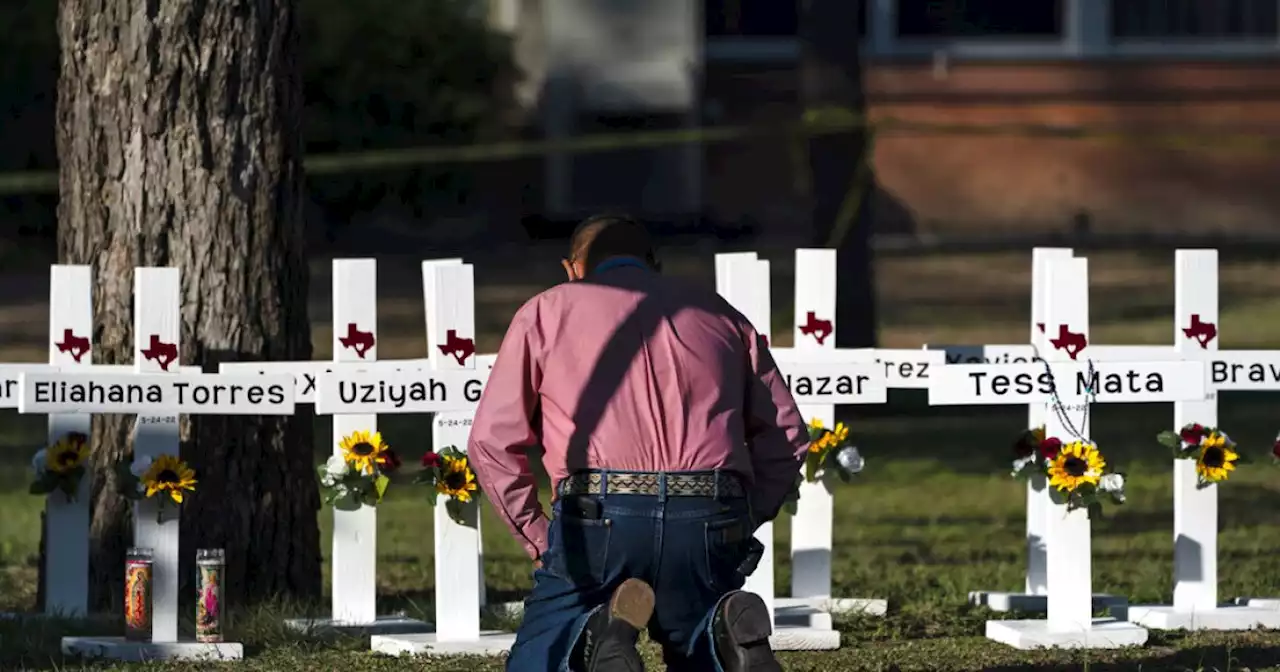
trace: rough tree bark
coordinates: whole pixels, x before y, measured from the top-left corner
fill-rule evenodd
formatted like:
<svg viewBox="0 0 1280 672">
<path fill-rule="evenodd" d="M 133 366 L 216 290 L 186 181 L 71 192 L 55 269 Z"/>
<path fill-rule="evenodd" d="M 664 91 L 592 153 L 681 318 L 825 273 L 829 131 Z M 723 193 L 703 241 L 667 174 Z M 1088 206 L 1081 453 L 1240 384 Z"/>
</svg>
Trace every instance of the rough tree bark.
<svg viewBox="0 0 1280 672">
<path fill-rule="evenodd" d="M 182 362 L 214 371 L 221 360 L 310 360 L 312 351 L 307 306 L 309 276 L 302 213 L 301 95 L 295 0 L 60 0 L 58 22 L 61 54 L 57 137 L 60 173 L 58 248 L 61 262 L 94 266 L 95 363 L 132 363 L 133 267 L 177 266 L 182 274 Z M 320 594 L 319 499 L 312 468 L 312 417 L 302 413 L 292 417 L 206 417 L 183 423 L 183 456 L 198 472 L 199 488 L 182 512 L 182 546 L 187 563 L 197 547 L 225 547 L 228 557 L 228 598 L 239 601 L 281 594 L 308 598 Z M 96 608 L 120 608 L 124 553 L 132 534 L 127 502 L 116 494 L 110 463 L 127 453 L 132 416 L 101 416 L 94 425 L 90 603 Z"/>
<path fill-rule="evenodd" d="M 808 147 L 812 195 L 812 213 L 816 245 L 836 247 L 838 285 L 836 318 L 838 347 L 874 347 L 878 341 L 870 205 L 875 190 L 869 156 L 862 160 L 870 138 L 863 129 L 843 133 L 811 136 Z M 852 29 L 864 20 L 865 3 L 848 0 L 803 0 L 801 4 L 801 50 L 800 81 L 801 101 L 807 114 L 829 119 L 866 114 L 858 40 Z"/>
</svg>

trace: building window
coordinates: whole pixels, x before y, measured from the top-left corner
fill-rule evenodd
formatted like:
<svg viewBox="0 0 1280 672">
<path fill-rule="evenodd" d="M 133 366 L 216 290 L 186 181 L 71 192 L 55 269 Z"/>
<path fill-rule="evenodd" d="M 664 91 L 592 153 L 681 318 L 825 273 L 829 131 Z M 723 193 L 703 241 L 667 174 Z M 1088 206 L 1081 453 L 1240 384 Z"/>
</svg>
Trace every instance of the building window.
<svg viewBox="0 0 1280 672">
<path fill-rule="evenodd" d="M 1063 33 L 1063 0 L 897 0 L 897 33 L 899 37 L 914 38 L 1017 37 L 1061 37 Z"/>
<path fill-rule="evenodd" d="M 705 33 L 708 37 L 796 37 L 799 33 L 801 0 L 703 0 Z M 843 0 L 858 7 L 855 30 L 860 37 L 866 36 L 867 0 Z"/>
<path fill-rule="evenodd" d="M 799 0 L 704 0 L 704 18 L 706 35 L 710 37 L 793 37 L 797 34 L 799 23 Z"/>
<path fill-rule="evenodd" d="M 1134 39 L 1189 38 L 1193 39 L 1252 38 L 1276 38 L 1278 34 L 1277 0 L 1111 0 L 1112 37 Z"/>
</svg>

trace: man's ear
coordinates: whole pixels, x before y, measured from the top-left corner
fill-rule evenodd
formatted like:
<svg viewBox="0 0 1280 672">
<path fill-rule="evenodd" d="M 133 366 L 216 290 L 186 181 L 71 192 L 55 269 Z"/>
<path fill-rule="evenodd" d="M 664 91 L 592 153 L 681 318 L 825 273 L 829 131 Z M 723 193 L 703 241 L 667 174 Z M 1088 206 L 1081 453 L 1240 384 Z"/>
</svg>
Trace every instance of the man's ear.
<svg viewBox="0 0 1280 672">
<path fill-rule="evenodd" d="M 582 279 L 581 275 L 578 273 L 574 263 L 566 259 L 562 259 L 561 262 L 569 281 L 578 281 Z"/>
</svg>

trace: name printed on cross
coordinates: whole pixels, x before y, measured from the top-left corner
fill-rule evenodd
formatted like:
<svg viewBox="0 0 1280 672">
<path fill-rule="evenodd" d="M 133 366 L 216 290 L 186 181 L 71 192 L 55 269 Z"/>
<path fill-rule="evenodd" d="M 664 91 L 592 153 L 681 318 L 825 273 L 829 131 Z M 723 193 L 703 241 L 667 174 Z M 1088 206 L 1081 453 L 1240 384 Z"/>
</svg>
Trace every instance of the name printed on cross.
<svg viewBox="0 0 1280 672">
<path fill-rule="evenodd" d="M 925 347 L 930 350 L 938 350 L 944 353 L 946 365 L 962 364 L 966 365 L 981 364 L 1015 364 L 1032 363 L 1042 361 L 1036 356 L 1034 347 L 1027 345 L 943 345 Z"/>
<path fill-rule="evenodd" d="M 896 349 L 867 349 L 853 351 L 864 355 L 866 362 L 874 363 L 882 367 L 887 387 L 909 389 L 927 389 L 930 371 L 946 363 L 945 352 L 936 350 Z"/>
<path fill-rule="evenodd" d="M 219 368 L 219 373 L 243 375 L 255 374 L 274 375 L 286 374 L 295 377 L 295 403 L 302 404 L 314 403 L 319 375 L 339 370 L 354 371 L 392 372 L 403 370 L 422 370 L 431 368 L 430 359 L 412 359 L 410 360 L 393 360 L 351 363 L 337 363 L 329 361 L 295 362 L 232 362 L 222 363 Z"/>
<path fill-rule="evenodd" d="M 18 408 L 21 386 L 21 375 L 24 373 L 57 371 L 55 366 L 33 363 L 31 364 L 0 364 L 0 409 L 7 408 Z"/>
<path fill-rule="evenodd" d="M 1280 352 L 1264 351 L 1219 351 L 1209 353 L 1209 375 L 1211 387 L 1217 390 L 1230 391 L 1260 391 L 1280 389 Z"/>
<path fill-rule="evenodd" d="M 778 364 L 786 384 L 799 404 L 867 404 L 884 403 L 887 397 L 886 381 L 880 366 L 873 364 Z"/>
<path fill-rule="evenodd" d="M 931 405 L 1013 404 L 1047 400 L 1057 384 L 1060 395 L 1081 397 L 1092 391 L 1098 402 L 1127 402 L 1134 403 L 1202 400 L 1207 392 L 1203 363 L 1198 362 L 1094 362 L 1092 374 L 1085 362 L 1052 363 L 1050 373 L 1043 363 L 1004 365 L 973 365 L 941 368 L 931 379 L 929 401 Z"/>
<path fill-rule="evenodd" d="M 239 376 L 216 374 L 171 375 L 161 374 L 127 374 L 52 372 L 50 373 L 23 373 L 19 403 L 21 413 L 111 413 L 140 414 L 293 415 L 295 407 L 292 378 L 285 375 L 263 376 Z"/>
<path fill-rule="evenodd" d="M 336 371 L 319 375 L 315 397 L 316 413 L 322 415 L 402 412 L 407 413 L 433 413 L 474 409 L 481 396 L 489 370 L 458 370 Z"/>
</svg>

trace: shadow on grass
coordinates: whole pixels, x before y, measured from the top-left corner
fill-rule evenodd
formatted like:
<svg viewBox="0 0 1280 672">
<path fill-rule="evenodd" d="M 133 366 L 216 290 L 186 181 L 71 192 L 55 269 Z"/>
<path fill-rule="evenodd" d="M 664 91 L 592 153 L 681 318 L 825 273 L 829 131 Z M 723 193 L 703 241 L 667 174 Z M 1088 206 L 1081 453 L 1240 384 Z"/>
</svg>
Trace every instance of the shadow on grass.
<svg viewBox="0 0 1280 672">
<path fill-rule="evenodd" d="M 1186 648 L 1160 655 L 1134 657 L 1114 662 L 1101 661 L 1084 664 L 1068 664 L 1056 663 L 1001 665 L 982 668 L 985 672 L 1077 672 L 1083 670 L 1090 672 L 1227 672 L 1237 670 L 1245 671 L 1272 667 L 1280 663 L 1280 646 L 1224 646 L 1206 645 Z"/>
</svg>

